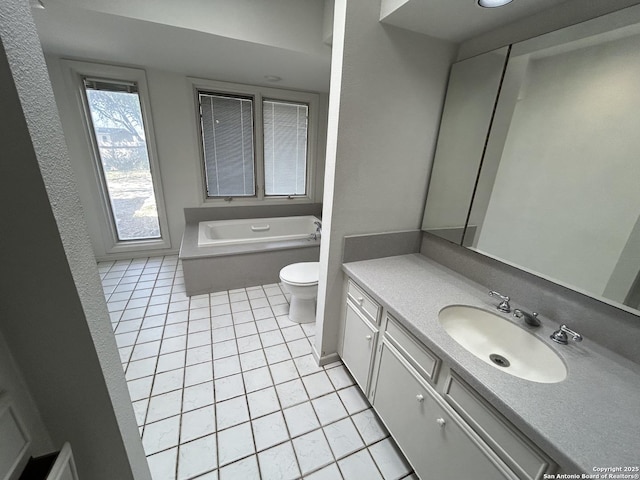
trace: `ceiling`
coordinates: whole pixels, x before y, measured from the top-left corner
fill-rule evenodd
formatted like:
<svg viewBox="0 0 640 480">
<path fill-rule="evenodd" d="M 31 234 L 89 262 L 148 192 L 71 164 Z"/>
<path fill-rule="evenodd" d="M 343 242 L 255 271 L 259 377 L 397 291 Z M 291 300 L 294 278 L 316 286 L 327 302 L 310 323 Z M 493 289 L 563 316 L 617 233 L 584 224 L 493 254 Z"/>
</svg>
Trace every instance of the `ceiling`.
<svg viewBox="0 0 640 480">
<path fill-rule="evenodd" d="M 478 5 L 476 0 L 382 0 L 381 13 L 381 22 L 457 43 L 467 40 L 496 28 L 553 7 L 565 2 L 567 0 L 515 0 L 504 6 L 497 8 L 483 8 Z"/>
<path fill-rule="evenodd" d="M 40 0 L 45 7 L 32 9 L 38 32 L 45 52 L 55 55 L 122 65 L 140 66 L 176 72 L 185 75 L 234 82 L 322 92 L 329 90 L 331 48 L 322 41 L 327 35 L 325 4 L 332 5 L 331 0 Z M 564 0 L 516 0 L 504 7 L 489 9 L 479 7 L 474 0 L 367 0 L 381 2 L 382 22 L 453 42 L 460 42 L 500 26 L 559 4 Z M 264 76 L 282 77 L 281 81 L 271 84 Z"/>
</svg>

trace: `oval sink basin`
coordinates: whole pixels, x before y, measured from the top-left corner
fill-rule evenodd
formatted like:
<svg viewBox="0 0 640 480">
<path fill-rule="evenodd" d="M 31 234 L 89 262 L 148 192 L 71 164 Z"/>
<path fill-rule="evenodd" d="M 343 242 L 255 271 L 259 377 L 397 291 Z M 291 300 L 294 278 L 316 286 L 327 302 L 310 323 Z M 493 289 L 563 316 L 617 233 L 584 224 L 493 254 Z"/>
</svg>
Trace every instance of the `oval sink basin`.
<svg viewBox="0 0 640 480">
<path fill-rule="evenodd" d="M 504 372 L 526 380 L 542 383 L 556 383 L 565 379 L 567 374 L 566 366 L 558 355 L 547 345 L 535 336 L 500 316 L 478 308 L 468 306 L 454 305 L 443 308 L 439 314 L 439 320 L 444 329 L 454 340 L 471 353 L 490 365 Z"/>
</svg>

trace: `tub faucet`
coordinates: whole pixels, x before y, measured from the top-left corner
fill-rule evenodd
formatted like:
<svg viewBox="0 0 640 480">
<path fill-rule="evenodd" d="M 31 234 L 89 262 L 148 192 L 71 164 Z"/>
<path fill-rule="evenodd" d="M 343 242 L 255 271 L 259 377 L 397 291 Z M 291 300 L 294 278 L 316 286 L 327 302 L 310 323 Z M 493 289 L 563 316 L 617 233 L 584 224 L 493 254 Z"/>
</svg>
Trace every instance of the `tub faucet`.
<svg viewBox="0 0 640 480">
<path fill-rule="evenodd" d="M 313 222 L 316 227 L 316 231 L 310 234 L 310 239 L 315 240 L 319 239 L 318 238 L 321 234 L 322 225 L 320 221 L 315 221 Z"/>
<path fill-rule="evenodd" d="M 556 342 L 564 345 L 568 344 L 568 340 L 567 333 L 572 336 L 573 340 L 577 342 L 581 342 L 583 338 L 580 334 L 570 329 L 564 324 L 549 337 Z"/>
</svg>

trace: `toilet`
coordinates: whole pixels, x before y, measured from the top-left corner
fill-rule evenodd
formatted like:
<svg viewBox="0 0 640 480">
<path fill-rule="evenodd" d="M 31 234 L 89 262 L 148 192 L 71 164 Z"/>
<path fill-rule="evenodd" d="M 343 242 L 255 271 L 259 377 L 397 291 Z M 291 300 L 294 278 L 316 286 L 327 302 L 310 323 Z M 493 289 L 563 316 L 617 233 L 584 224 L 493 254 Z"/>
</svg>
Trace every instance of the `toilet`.
<svg viewBox="0 0 640 480">
<path fill-rule="evenodd" d="M 318 289 L 319 269 L 319 262 L 302 262 L 289 265 L 281 269 L 279 276 L 285 288 L 291 295 L 289 315 L 289 319 L 296 323 L 311 323 L 315 321 L 317 289 Z"/>
</svg>

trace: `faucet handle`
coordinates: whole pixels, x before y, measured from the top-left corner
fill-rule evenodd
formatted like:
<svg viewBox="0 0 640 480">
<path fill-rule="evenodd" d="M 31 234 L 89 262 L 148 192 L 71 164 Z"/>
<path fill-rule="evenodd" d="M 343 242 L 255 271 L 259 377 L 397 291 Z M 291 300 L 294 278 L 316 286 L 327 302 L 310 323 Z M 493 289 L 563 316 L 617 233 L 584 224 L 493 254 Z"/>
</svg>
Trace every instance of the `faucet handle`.
<svg viewBox="0 0 640 480">
<path fill-rule="evenodd" d="M 556 342 L 564 345 L 568 344 L 567 333 L 572 336 L 573 340 L 580 343 L 583 339 L 582 335 L 570 329 L 564 324 L 549 337 Z"/>
<path fill-rule="evenodd" d="M 496 296 L 500 298 L 502 300 L 500 304 L 496 306 L 497 309 L 503 312 L 508 313 L 512 310 L 511 309 L 509 302 L 510 300 L 510 296 L 505 296 L 495 291 L 490 291 L 489 294 L 491 296 Z"/>
</svg>

